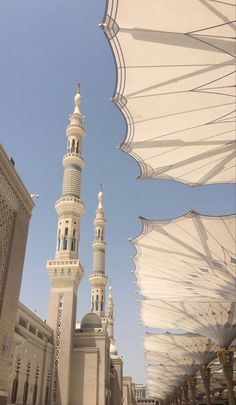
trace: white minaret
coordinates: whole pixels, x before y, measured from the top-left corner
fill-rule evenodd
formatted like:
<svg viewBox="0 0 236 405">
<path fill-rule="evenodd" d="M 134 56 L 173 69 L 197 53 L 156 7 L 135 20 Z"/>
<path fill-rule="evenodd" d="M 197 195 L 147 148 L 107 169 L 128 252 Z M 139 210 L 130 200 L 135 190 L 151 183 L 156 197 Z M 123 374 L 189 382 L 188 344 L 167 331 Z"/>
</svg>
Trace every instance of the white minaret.
<svg viewBox="0 0 236 405">
<path fill-rule="evenodd" d="M 80 112 L 80 88 L 78 87 L 74 100 L 75 104 L 74 112 L 69 119 L 69 124 L 66 130 L 67 140 L 67 152 L 63 157 L 64 174 L 62 192 L 61 198 L 56 202 L 55 207 L 58 217 L 57 243 L 55 259 L 47 261 L 47 267 L 51 282 L 48 323 L 52 327 L 54 332 L 55 352 L 53 378 L 52 395 L 51 404 L 60 405 L 69 405 L 69 398 L 71 359 L 73 337 L 75 326 L 76 314 L 77 292 L 79 284 L 83 276 L 83 270 L 78 257 L 78 246 L 80 235 L 80 220 L 81 216 L 84 212 L 84 205 L 80 198 L 81 172 L 84 162 L 81 152 L 84 133 L 82 116 Z"/>
<path fill-rule="evenodd" d="M 111 357 L 116 356 L 117 356 L 117 351 L 114 336 L 114 315 L 113 311 L 114 307 L 112 293 L 112 288 L 113 287 L 109 286 L 109 293 L 107 309 L 107 332 L 110 339 L 110 351 Z"/>
<path fill-rule="evenodd" d="M 93 248 L 93 272 L 89 279 L 91 286 L 91 311 L 96 313 L 103 320 L 105 316 L 105 293 L 107 281 L 107 277 L 105 273 L 105 249 L 106 245 L 105 240 L 105 226 L 106 222 L 104 214 L 103 203 L 103 194 L 101 189 L 98 195 L 98 207 L 96 211 L 96 215 L 94 221 L 95 239 L 92 246 Z"/>
</svg>

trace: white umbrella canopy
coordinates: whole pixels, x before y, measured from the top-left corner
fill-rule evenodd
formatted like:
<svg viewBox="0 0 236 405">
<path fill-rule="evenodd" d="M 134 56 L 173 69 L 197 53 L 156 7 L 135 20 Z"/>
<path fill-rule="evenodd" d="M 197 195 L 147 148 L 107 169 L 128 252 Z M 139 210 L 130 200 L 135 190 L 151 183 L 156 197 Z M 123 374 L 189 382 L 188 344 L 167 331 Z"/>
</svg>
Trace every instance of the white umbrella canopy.
<svg viewBox="0 0 236 405">
<path fill-rule="evenodd" d="M 179 367 L 187 367 L 193 364 L 197 364 L 188 356 L 184 356 L 186 355 L 182 353 L 180 358 L 179 356 L 181 352 L 176 352 L 174 356 L 172 352 L 170 355 L 167 351 L 167 353 L 163 353 L 156 351 L 149 351 L 145 352 L 145 357 L 149 364 L 161 364 L 166 366 Z"/>
<path fill-rule="evenodd" d="M 150 380 L 153 382 L 151 383 L 159 388 L 157 389 L 161 389 L 166 392 L 170 392 L 174 390 L 176 387 L 179 387 L 186 382 L 186 375 L 180 370 L 168 370 L 168 368 L 162 365 L 158 367 L 157 365 L 155 369 L 151 367 L 153 366 L 148 365 L 146 368 L 148 379 L 148 386 L 150 386 Z"/>
<path fill-rule="evenodd" d="M 162 354 L 166 355 L 176 363 L 191 364 L 195 362 L 200 365 L 206 365 L 216 357 L 216 355 L 220 348 L 217 344 L 207 337 L 191 333 L 178 334 L 167 333 L 163 334 L 147 334 L 144 341 L 144 347 L 146 351 L 146 359 L 153 362 L 158 360 Z"/>
<path fill-rule="evenodd" d="M 163 376 L 159 377 L 155 376 L 154 378 L 149 378 L 148 383 L 148 388 L 151 389 L 156 390 L 158 387 L 158 389 L 163 391 L 164 392 L 169 392 L 177 388 L 178 386 L 172 383 L 170 379 L 166 376 L 167 377 Z"/>
<path fill-rule="evenodd" d="M 138 252 L 134 258 L 137 281 L 141 294 L 146 298 L 174 301 L 224 300 L 235 300 L 236 294 L 236 256 L 235 252 L 236 234 L 236 215 L 231 215 L 219 217 L 201 215 L 195 212 L 191 211 L 185 215 L 169 221 L 150 220 L 142 218 L 143 229 L 140 236 L 131 241 Z"/>
<path fill-rule="evenodd" d="M 143 0 L 138 3 L 134 0 L 108 0 L 102 27 L 110 43 L 115 59 L 117 74 L 117 82 L 113 100 L 122 111 L 127 123 L 127 135 L 120 148 L 136 159 L 140 166 L 140 178 L 152 178 L 173 179 L 192 185 L 214 183 L 235 182 L 234 125 L 235 121 L 234 108 L 235 98 L 234 87 L 235 82 L 234 69 L 234 59 L 235 51 L 233 39 L 234 33 L 235 8 L 232 1 L 219 2 L 192 0 Z"/>
<path fill-rule="evenodd" d="M 147 370 L 148 375 L 154 375 L 157 371 L 158 375 L 162 375 L 163 372 L 167 374 L 169 377 L 174 376 L 177 374 L 180 378 L 183 377 L 182 381 L 186 381 L 186 380 L 194 375 L 198 371 L 200 367 L 199 364 L 195 363 L 194 361 L 190 362 L 186 362 L 184 359 L 181 363 L 181 359 L 174 361 L 172 358 L 172 362 L 168 357 L 169 356 L 160 355 L 159 360 L 162 358 L 162 362 L 161 362 L 149 364 L 148 363 Z"/>
<path fill-rule="evenodd" d="M 176 390 L 179 386 L 180 385 L 175 385 L 170 383 L 166 378 L 166 380 L 164 379 L 162 380 L 158 378 L 150 378 L 149 377 L 147 387 L 148 385 L 148 395 L 155 398 L 162 399 L 166 398 L 168 396 Z"/>
<path fill-rule="evenodd" d="M 141 322 L 147 327 L 169 329 L 183 329 L 200 334 L 214 341 L 221 348 L 228 348 L 233 340 L 236 338 L 236 302 L 227 301 L 215 302 L 167 302 L 155 300 L 143 300 L 141 303 Z"/>
</svg>

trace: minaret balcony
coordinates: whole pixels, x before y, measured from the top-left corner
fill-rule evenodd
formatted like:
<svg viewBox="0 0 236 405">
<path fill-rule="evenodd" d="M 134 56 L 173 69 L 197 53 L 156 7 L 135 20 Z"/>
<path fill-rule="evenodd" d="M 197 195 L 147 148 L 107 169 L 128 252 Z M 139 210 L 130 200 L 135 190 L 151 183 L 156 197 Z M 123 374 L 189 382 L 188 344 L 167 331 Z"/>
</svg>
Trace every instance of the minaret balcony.
<svg viewBox="0 0 236 405">
<path fill-rule="evenodd" d="M 64 215 L 71 216 L 69 215 L 79 216 L 83 215 L 85 211 L 85 207 L 84 204 L 78 197 L 70 195 L 64 195 L 56 202 L 55 207 L 56 211 L 59 216 Z"/>
<path fill-rule="evenodd" d="M 97 227 L 95 226 L 100 226 L 104 227 L 106 223 L 106 218 L 105 220 L 104 215 L 103 213 L 103 217 L 96 217 L 93 222 L 94 226 Z"/>
<path fill-rule="evenodd" d="M 108 277 L 103 273 L 93 273 L 93 274 L 89 276 L 89 282 L 93 285 L 99 286 L 100 285 L 104 287 L 106 286 L 108 279 Z"/>
<path fill-rule="evenodd" d="M 63 166 L 65 167 L 69 165 L 80 166 L 78 167 L 83 168 L 84 164 L 84 159 L 80 153 L 68 153 L 64 155 L 63 162 Z"/>
<path fill-rule="evenodd" d="M 106 246 L 106 242 L 101 240 L 95 240 L 92 245 L 93 249 L 100 249 L 105 250 Z"/>
<path fill-rule="evenodd" d="M 85 132 L 83 127 L 78 125 L 79 124 L 75 122 L 77 121 L 73 121 L 67 126 L 66 133 L 67 137 L 73 136 L 77 139 L 79 138 L 83 138 Z"/>
<path fill-rule="evenodd" d="M 48 271 L 51 281 L 55 281 L 58 280 L 57 283 L 58 285 L 62 283 L 65 288 L 66 283 L 69 287 L 70 284 L 79 284 L 79 283 L 83 277 L 84 273 L 84 271 L 79 259 L 75 260 L 49 260 L 47 263 L 47 267 Z"/>
</svg>

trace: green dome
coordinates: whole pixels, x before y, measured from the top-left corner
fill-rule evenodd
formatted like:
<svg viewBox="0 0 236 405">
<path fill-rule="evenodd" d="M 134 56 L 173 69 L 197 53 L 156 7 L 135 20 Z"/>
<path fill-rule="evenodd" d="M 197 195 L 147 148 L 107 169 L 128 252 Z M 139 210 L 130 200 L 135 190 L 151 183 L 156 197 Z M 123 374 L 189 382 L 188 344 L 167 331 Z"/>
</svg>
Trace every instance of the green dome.
<svg viewBox="0 0 236 405">
<path fill-rule="evenodd" d="M 81 329 L 89 329 L 102 328 L 102 325 L 100 317 L 95 313 L 89 312 L 91 313 L 86 314 L 82 319 L 81 324 Z"/>
</svg>

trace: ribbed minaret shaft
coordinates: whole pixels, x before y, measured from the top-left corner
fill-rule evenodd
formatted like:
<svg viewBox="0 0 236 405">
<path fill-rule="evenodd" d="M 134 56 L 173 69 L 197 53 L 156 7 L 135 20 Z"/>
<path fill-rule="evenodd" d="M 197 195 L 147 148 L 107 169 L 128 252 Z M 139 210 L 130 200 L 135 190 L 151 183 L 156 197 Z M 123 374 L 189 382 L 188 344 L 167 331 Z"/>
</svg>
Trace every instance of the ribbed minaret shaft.
<svg viewBox="0 0 236 405">
<path fill-rule="evenodd" d="M 80 112 L 80 103 L 81 99 L 79 86 L 74 99 L 75 105 L 74 111 L 69 120 L 69 124 L 66 130 L 67 140 L 67 151 L 63 158 L 64 174 L 62 192 L 61 198 L 56 202 L 55 207 L 58 217 L 58 222 L 56 252 L 55 259 L 47 261 L 47 267 L 51 281 L 51 285 L 48 322 L 54 332 L 55 354 L 54 362 L 53 381 L 51 404 L 60 405 L 69 405 L 71 358 L 73 337 L 75 327 L 77 294 L 78 287 L 83 275 L 83 270 L 78 257 L 78 246 L 80 235 L 80 222 L 81 216 L 84 212 L 84 205 L 80 198 L 81 172 L 84 161 L 81 154 L 84 133 L 82 116 Z"/>
<path fill-rule="evenodd" d="M 112 295 L 112 288 L 113 287 L 109 286 L 109 293 L 107 309 L 107 330 L 109 338 L 112 340 L 114 339 L 114 318 L 113 309 L 114 307 Z"/>
<path fill-rule="evenodd" d="M 89 279 L 91 286 L 91 310 L 102 318 L 106 317 L 105 316 L 105 292 L 107 281 L 107 277 L 105 273 L 105 249 L 106 245 L 105 240 L 105 225 L 106 223 L 103 206 L 103 194 L 101 190 L 98 195 L 98 207 L 96 211 L 96 215 L 94 221 L 94 227 L 95 239 L 92 246 L 93 248 L 93 272 Z"/>
<path fill-rule="evenodd" d="M 113 287 L 109 286 L 109 293 L 107 309 L 107 332 L 110 339 L 110 354 L 112 358 L 117 356 L 117 352 L 116 345 L 114 337 L 114 307 L 112 293 L 112 288 Z"/>
<path fill-rule="evenodd" d="M 81 97 L 78 89 L 78 91 L 74 99 L 75 105 L 74 112 L 69 119 L 69 124 L 66 131 L 67 139 L 67 152 L 64 156 L 63 161 L 64 171 L 62 191 L 62 197 L 57 201 L 55 206 L 58 216 L 58 225 L 57 238 L 56 259 L 76 259 L 78 256 L 78 246 L 80 235 L 80 218 L 84 211 L 84 205 L 80 198 L 81 178 L 81 173 L 84 163 L 81 153 L 84 134 L 84 130 L 82 126 L 82 117 L 79 109 Z"/>
</svg>

